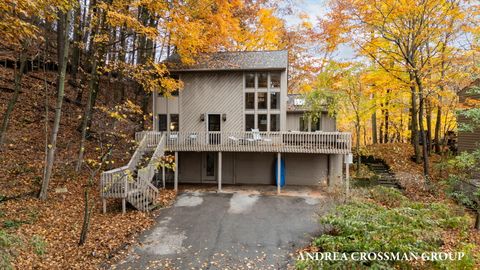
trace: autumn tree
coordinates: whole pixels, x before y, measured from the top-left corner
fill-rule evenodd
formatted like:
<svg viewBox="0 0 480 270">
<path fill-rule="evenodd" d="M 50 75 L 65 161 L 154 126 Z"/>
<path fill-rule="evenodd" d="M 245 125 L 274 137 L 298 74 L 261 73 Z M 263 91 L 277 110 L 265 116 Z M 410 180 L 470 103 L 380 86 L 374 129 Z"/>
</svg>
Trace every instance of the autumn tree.
<svg viewBox="0 0 480 270">
<path fill-rule="evenodd" d="M 46 161 L 43 179 L 39 196 L 40 199 L 45 200 L 47 199 L 48 186 L 52 175 L 53 168 L 57 143 L 57 139 L 61 120 L 62 108 L 65 92 L 65 80 L 68 61 L 68 55 L 70 44 L 68 35 L 72 16 L 71 5 L 58 6 L 57 33 L 57 51 L 58 63 L 57 86 L 57 97 L 54 120 L 50 135 L 50 138 L 48 142 L 48 149 L 46 155 Z"/>
<path fill-rule="evenodd" d="M 346 31 L 353 37 L 352 42 L 358 49 L 361 54 L 365 55 L 398 80 L 410 88 L 411 98 L 411 125 L 412 139 L 415 151 L 415 155 L 419 160 L 419 129 L 421 141 L 424 173 L 427 187 L 429 182 L 429 165 L 426 129 L 424 120 L 429 86 L 427 82 L 432 65 L 438 65 L 432 60 L 440 54 L 446 31 L 449 31 L 451 26 L 447 22 L 461 21 L 463 15 L 466 11 L 465 1 L 451 0 L 409 0 L 405 1 L 387 0 L 371 0 L 367 1 L 347 0 L 333 0 L 332 5 L 337 8 L 333 9 Z"/>
</svg>

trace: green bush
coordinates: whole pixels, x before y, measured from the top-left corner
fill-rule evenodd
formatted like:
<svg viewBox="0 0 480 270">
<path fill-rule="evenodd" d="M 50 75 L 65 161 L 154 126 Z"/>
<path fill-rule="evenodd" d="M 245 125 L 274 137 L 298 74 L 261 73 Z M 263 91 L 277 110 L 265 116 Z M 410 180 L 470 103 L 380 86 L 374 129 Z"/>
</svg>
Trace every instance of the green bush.
<svg viewBox="0 0 480 270">
<path fill-rule="evenodd" d="M 47 245 L 43 237 L 36 235 L 34 235 L 31 240 L 31 245 L 33 246 L 35 254 L 40 255 L 40 256 L 45 254 L 46 252 L 46 245 Z"/>
<path fill-rule="evenodd" d="M 439 203 L 428 203 L 411 202 L 397 190 L 379 187 L 370 191 L 371 198 L 376 202 L 355 199 L 348 203 L 337 207 L 335 213 L 325 216 L 320 219 L 321 224 L 328 228 L 327 232 L 314 240 L 312 245 L 317 246 L 320 252 L 340 252 L 344 253 L 363 252 L 395 252 L 406 253 L 413 252 L 418 254 L 431 251 L 439 251 L 443 243 L 441 236 L 441 232 L 447 229 L 455 229 L 466 230 L 468 225 L 468 217 L 456 213 L 450 205 Z M 297 268 L 302 269 L 309 268 L 320 269 L 359 269 L 364 268 L 385 269 L 403 267 L 409 268 L 413 266 L 407 261 L 319 261 L 312 260 L 308 261 L 298 261 Z M 434 262 L 434 264 L 442 264 L 442 262 Z"/>
<path fill-rule="evenodd" d="M 0 269 L 13 269 L 11 265 L 11 258 L 10 249 L 15 245 L 19 243 L 19 240 L 15 237 L 9 234 L 5 231 L 4 230 L 0 230 Z"/>
</svg>

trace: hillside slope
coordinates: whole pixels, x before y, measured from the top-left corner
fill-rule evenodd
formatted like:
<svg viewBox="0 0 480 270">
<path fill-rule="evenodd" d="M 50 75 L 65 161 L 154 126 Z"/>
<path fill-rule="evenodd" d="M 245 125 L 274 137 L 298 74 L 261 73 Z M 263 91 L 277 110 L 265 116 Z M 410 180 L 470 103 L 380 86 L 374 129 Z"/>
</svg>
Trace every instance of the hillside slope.
<svg viewBox="0 0 480 270">
<path fill-rule="evenodd" d="M 84 192 L 89 173 L 85 169 L 82 174 L 76 175 L 73 170 L 79 147 L 80 133 L 76 128 L 80 124 L 83 107 L 68 101 L 74 99 L 77 93 L 66 83 L 66 97 L 63 108 L 53 177 L 51 181 L 48 201 L 43 202 L 36 199 L 42 177 L 45 157 L 45 104 L 48 104 L 49 120 L 51 125 L 55 106 L 55 73 L 34 71 L 24 76 L 21 93 L 12 115 L 4 149 L 0 154 L 0 227 L 0 232 L 13 240 L 7 246 L 0 246 L 0 269 L 6 267 L 9 259 L 17 269 L 96 269 L 99 263 L 109 258 L 113 252 L 132 240 L 132 236 L 149 226 L 153 221 L 152 216 L 138 211 L 130 211 L 122 216 L 118 210 L 119 204 L 110 204 L 109 214 L 101 215 L 101 204 L 98 192 L 98 175 L 90 192 L 90 199 L 94 208 L 87 242 L 84 246 L 78 247 L 78 242 L 83 220 L 84 202 Z M 114 167 L 123 165 L 129 160 L 133 144 L 130 142 L 137 127 L 133 122 L 129 122 L 124 131 L 131 136 L 113 150 Z M 13 69 L 0 68 L 0 110 L 2 117 L 12 93 L 8 90 L 13 88 Z M 87 142 L 86 155 L 94 158 L 98 142 L 95 137 L 95 128 L 104 121 L 102 113 L 97 110 L 92 121 L 93 138 Z M 114 106 L 108 90 L 115 86 L 104 78 L 101 85 L 97 105 Z M 44 77 L 48 82 L 48 99 L 44 86 Z M 171 191 L 164 196 L 173 196 Z"/>
</svg>

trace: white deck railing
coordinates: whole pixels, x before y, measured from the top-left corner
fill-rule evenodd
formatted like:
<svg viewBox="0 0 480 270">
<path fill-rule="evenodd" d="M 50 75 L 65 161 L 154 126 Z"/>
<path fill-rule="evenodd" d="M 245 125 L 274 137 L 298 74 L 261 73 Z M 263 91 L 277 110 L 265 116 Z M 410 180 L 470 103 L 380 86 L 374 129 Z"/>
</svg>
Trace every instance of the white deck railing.
<svg viewBox="0 0 480 270">
<path fill-rule="evenodd" d="M 351 134 L 340 132 L 166 132 L 166 147 L 168 151 L 213 151 L 236 152 L 271 152 L 294 153 L 314 153 L 337 154 L 346 154 L 351 152 Z"/>
</svg>

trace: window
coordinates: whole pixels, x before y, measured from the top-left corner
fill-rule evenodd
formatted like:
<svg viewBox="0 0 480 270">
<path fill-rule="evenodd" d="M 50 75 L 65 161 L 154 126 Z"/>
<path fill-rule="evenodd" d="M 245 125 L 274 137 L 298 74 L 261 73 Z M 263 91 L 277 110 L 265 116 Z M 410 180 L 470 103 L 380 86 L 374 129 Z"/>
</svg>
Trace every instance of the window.
<svg viewBox="0 0 480 270">
<path fill-rule="evenodd" d="M 267 93 L 265 92 L 263 93 L 257 93 L 257 101 L 258 99 L 257 109 L 267 109 Z"/>
<path fill-rule="evenodd" d="M 280 115 L 278 114 L 271 114 L 270 117 L 270 131 L 279 131 L 280 129 Z"/>
<path fill-rule="evenodd" d="M 261 131 L 280 131 L 280 123 L 281 115 L 279 111 L 281 107 L 282 98 L 280 90 L 282 73 L 278 71 L 274 71 L 270 72 L 266 71 L 256 72 L 251 71 L 244 73 L 245 80 L 244 83 L 244 91 L 245 131 L 251 131 L 251 129 L 257 129 Z M 306 124 L 304 129 L 308 129 L 308 124 Z"/>
<path fill-rule="evenodd" d="M 245 129 L 246 131 L 250 131 L 255 128 L 255 121 L 254 114 L 246 114 L 245 117 Z"/>
<path fill-rule="evenodd" d="M 177 114 L 170 114 L 170 125 L 169 127 L 170 131 L 179 131 L 179 115 Z"/>
<path fill-rule="evenodd" d="M 320 120 L 321 122 L 320 118 L 314 119 L 316 118 L 312 118 L 311 125 L 311 129 L 312 133 L 314 131 L 318 131 L 322 130 L 320 128 Z"/>
<path fill-rule="evenodd" d="M 167 114 L 160 114 L 158 115 L 158 119 L 159 123 L 158 121 L 159 126 L 158 127 L 158 131 L 167 131 Z"/>
<path fill-rule="evenodd" d="M 259 131 L 267 131 L 267 115 L 265 114 L 258 114 L 258 127 Z"/>
<path fill-rule="evenodd" d="M 281 74 L 277 72 L 275 73 L 270 73 L 270 88 L 280 88 Z"/>
<path fill-rule="evenodd" d="M 260 73 L 257 73 L 258 79 L 258 88 L 267 88 L 268 86 L 268 73 L 264 72 Z"/>
<path fill-rule="evenodd" d="M 245 93 L 245 109 L 254 109 L 255 103 L 255 93 Z"/>
<path fill-rule="evenodd" d="M 302 117 L 299 118 L 299 127 L 300 131 L 308 131 L 308 118 L 302 116 Z"/>
<path fill-rule="evenodd" d="M 270 109 L 280 109 L 280 93 L 278 92 L 271 92 L 270 95 Z"/>
<path fill-rule="evenodd" d="M 247 73 L 245 76 L 245 87 L 248 88 L 255 88 L 255 73 Z"/>
</svg>

